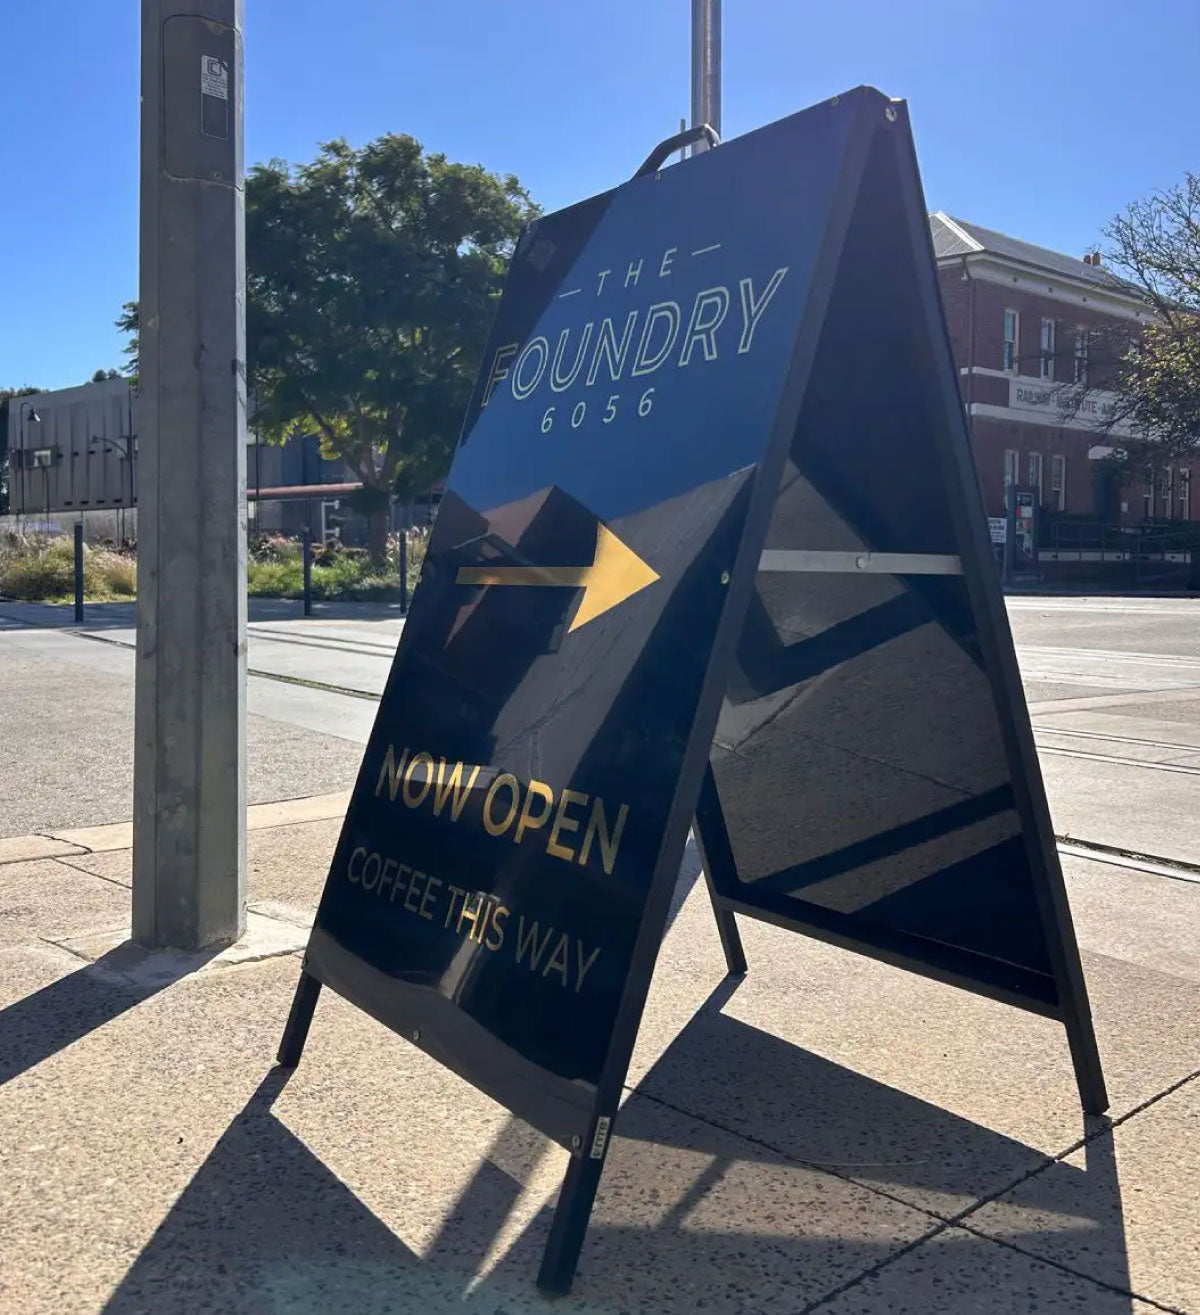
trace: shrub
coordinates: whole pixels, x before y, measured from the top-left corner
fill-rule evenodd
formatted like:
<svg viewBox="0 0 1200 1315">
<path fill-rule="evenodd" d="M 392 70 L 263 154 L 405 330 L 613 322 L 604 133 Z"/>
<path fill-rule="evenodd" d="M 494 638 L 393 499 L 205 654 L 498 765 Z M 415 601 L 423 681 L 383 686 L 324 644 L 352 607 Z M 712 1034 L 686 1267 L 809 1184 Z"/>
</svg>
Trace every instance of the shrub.
<svg viewBox="0 0 1200 1315">
<path fill-rule="evenodd" d="M 72 599 L 74 590 L 73 542 L 69 539 L 3 534 L 0 538 L 0 595 L 25 601 L 57 602 Z M 383 571 L 374 573 L 365 550 L 336 544 L 313 546 L 313 597 L 325 600 L 394 602 L 398 597 L 399 535 L 390 536 Z M 251 596 L 299 599 L 303 593 L 302 545 L 298 540 L 272 534 L 251 545 L 248 562 L 248 592 Z M 95 603 L 136 598 L 137 578 L 135 554 L 108 545 L 84 548 L 85 598 Z M 419 577 L 429 537 L 428 529 L 410 529 L 407 533 L 409 597 Z"/>
<path fill-rule="evenodd" d="M 250 596 L 297 598 L 303 595 L 303 575 L 300 561 L 279 561 L 252 559 L 248 562 L 247 575 L 247 589 Z"/>
<path fill-rule="evenodd" d="M 98 550 L 91 552 L 85 549 L 85 593 L 88 592 L 89 560 L 95 576 L 99 577 L 100 586 L 118 598 L 135 598 L 137 591 L 137 565 L 135 556 L 110 550 Z"/>
<path fill-rule="evenodd" d="M 0 594 L 24 601 L 52 602 L 71 599 L 74 595 L 74 548 L 71 540 L 9 535 L 0 546 Z M 109 549 L 94 549 L 84 546 L 84 597 L 94 601 L 111 601 L 136 597 L 136 560 L 132 555 Z"/>
<path fill-rule="evenodd" d="M 24 536 L 13 540 L 0 554 L 0 593 L 24 601 L 34 601 L 73 594 L 74 584 L 73 546 L 49 540 L 41 536 Z"/>
</svg>

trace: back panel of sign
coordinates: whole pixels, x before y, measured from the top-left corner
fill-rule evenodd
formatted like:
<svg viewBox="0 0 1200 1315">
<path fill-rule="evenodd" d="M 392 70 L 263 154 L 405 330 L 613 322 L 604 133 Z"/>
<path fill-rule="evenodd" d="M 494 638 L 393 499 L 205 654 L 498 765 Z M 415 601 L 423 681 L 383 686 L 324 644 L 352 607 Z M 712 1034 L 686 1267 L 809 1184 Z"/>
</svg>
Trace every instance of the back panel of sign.
<svg viewBox="0 0 1200 1315">
<path fill-rule="evenodd" d="M 713 752 L 699 822 L 716 892 L 736 905 L 1039 1011 L 1056 1013 L 1061 997 L 1038 884 L 1048 879 L 1042 843 L 1014 785 L 1015 740 L 1001 719 L 1028 719 L 1022 696 L 1007 686 L 999 662 L 1011 642 L 990 554 L 944 331 L 917 283 L 921 258 L 933 276 L 923 213 L 904 199 L 919 191 L 903 137 L 880 131 L 873 142 L 799 423 L 776 503 Z M 1045 812 L 1035 759 L 1019 784 Z"/>
<path fill-rule="evenodd" d="M 625 1067 L 609 1063 L 618 1016 L 629 1046 L 657 946 L 645 928 L 650 892 L 673 884 L 692 815 L 737 627 L 727 616 L 737 563 L 755 561 L 829 288 L 866 139 L 866 116 L 882 121 L 885 98 L 864 89 L 537 222 L 520 243 L 387 688 L 372 732 L 309 945 L 307 970 L 546 1132 L 571 1147 L 589 1136 L 601 1081 L 617 1072 L 612 1111 Z M 720 673 L 712 674 L 714 646 L 727 631 Z M 755 506 L 753 552 L 742 545 Z"/>
</svg>

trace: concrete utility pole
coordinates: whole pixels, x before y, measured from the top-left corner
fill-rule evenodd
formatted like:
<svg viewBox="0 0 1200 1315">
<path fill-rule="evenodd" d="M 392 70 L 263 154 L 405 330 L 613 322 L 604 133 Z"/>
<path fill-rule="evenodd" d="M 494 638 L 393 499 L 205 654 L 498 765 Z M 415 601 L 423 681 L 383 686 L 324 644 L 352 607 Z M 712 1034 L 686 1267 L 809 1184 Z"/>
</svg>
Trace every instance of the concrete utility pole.
<svg viewBox="0 0 1200 1315">
<path fill-rule="evenodd" d="M 246 423 L 242 0 L 142 0 L 138 610 L 135 737 L 133 935 L 144 946 L 194 948 L 237 939 L 245 928 Z"/>
<path fill-rule="evenodd" d="M 692 27 L 691 126 L 709 125 L 721 134 L 721 0 L 692 0 Z M 707 149 L 706 143 L 700 142 L 692 146 L 693 153 Z"/>
</svg>

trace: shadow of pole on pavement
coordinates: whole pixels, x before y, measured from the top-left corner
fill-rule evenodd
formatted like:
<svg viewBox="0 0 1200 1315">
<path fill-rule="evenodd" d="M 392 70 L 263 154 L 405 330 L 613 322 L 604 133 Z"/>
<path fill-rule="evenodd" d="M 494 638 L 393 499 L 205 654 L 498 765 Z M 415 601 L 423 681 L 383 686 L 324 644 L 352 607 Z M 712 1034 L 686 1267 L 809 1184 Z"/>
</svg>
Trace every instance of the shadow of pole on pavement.
<svg viewBox="0 0 1200 1315">
<path fill-rule="evenodd" d="M 219 946 L 198 953 L 169 952 L 158 959 L 161 968 L 152 976 L 130 977 L 128 969 L 156 957 L 129 940 L 82 967 L 0 1010 L 0 1086 L 106 1024 L 199 968 L 224 948 Z"/>
</svg>

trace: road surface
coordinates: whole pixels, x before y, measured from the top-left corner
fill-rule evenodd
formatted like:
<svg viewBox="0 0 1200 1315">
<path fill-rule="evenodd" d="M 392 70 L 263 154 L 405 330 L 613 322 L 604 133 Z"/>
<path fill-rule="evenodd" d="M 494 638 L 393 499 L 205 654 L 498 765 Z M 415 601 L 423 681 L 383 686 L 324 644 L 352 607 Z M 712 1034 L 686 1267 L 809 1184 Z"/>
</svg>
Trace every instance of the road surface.
<svg viewBox="0 0 1200 1315">
<path fill-rule="evenodd" d="M 1200 599 L 1012 597 L 1007 603 L 1055 826 L 1063 842 L 1200 866 Z M 7 731 L 0 741 L 0 835 L 22 834 L 52 825 L 86 825 L 124 819 L 131 815 L 133 612 L 127 605 L 89 609 L 90 623 L 80 632 L 64 611 L 0 603 L 0 702 Z M 306 620 L 294 603 L 254 603 L 249 639 L 250 802 L 337 790 L 352 784 L 403 624 L 395 609 L 379 606 L 328 607 Z"/>
</svg>

